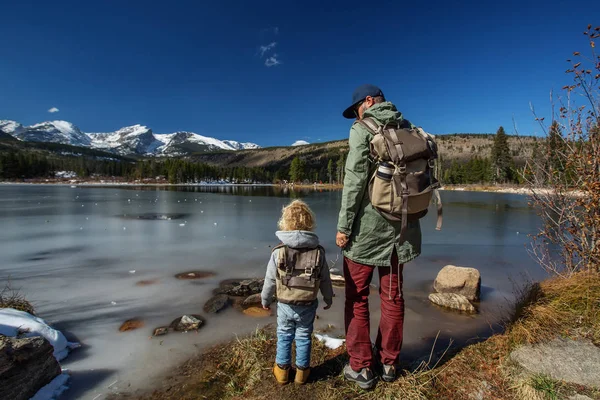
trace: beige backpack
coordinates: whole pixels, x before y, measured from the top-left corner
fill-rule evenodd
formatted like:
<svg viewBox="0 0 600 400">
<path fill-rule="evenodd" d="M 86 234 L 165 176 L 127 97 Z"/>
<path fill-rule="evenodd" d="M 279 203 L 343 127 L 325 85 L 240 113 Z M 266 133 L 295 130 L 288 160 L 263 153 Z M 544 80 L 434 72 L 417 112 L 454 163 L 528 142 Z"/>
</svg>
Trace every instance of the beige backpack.
<svg viewBox="0 0 600 400">
<path fill-rule="evenodd" d="M 425 216 L 433 196 L 436 196 L 438 211 L 437 230 L 441 230 L 442 220 L 442 208 L 441 199 L 437 190 L 441 185 L 434 175 L 435 161 L 438 157 L 437 146 L 433 136 L 426 133 L 420 128 L 413 129 L 407 121 L 392 122 L 384 126 L 378 125 L 374 119 L 368 117 L 356 122 L 367 128 L 374 135 L 370 143 L 370 158 L 376 167 L 370 179 L 369 186 L 369 195 L 372 206 L 383 216 L 390 221 L 402 221 L 400 239 L 403 240 L 408 222 L 417 220 Z"/>
<path fill-rule="evenodd" d="M 278 302 L 297 305 L 308 305 L 317 299 L 318 292 L 320 287 L 321 273 L 323 266 L 325 250 L 321 247 L 296 249 L 282 244 L 273 248 L 273 251 L 279 249 L 277 260 L 276 293 Z"/>
</svg>

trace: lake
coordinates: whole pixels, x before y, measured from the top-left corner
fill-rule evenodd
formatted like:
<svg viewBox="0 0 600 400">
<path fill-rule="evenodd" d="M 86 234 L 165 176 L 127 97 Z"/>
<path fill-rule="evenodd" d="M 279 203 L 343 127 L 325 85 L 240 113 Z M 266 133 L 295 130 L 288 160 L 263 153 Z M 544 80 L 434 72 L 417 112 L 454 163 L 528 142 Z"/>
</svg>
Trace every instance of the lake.
<svg viewBox="0 0 600 400">
<path fill-rule="evenodd" d="M 278 241 L 274 234 L 281 208 L 293 198 L 302 198 L 311 206 L 317 217 L 317 231 L 332 267 L 341 270 L 341 257 L 334 241 L 341 191 L 290 190 L 273 187 L 226 186 L 212 187 L 75 187 L 52 185 L 0 185 L 0 280 L 8 279 L 34 304 L 38 315 L 65 333 L 69 339 L 81 342 L 83 347 L 74 351 L 62 364 L 72 372 L 71 387 L 61 399 L 102 399 L 106 394 L 143 387 L 181 362 L 211 345 L 246 334 L 265 324 L 275 322 L 275 316 L 257 320 L 230 308 L 212 316 L 203 312 L 202 307 L 220 281 L 232 278 L 263 277 L 271 249 Z M 528 234 L 534 233 L 539 222 L 524 196 L 512 194 L 443 191 L 444 227 L 436 232 L 434 211 L 422 220 L 423 255 L 404 267 L 404 287 L 406 314 L 403 357 L 410 360 L 429 354 L 433 340 L 439 332 L 438 349 L 452 339 L 459 343 L 467 343 L 474 338 L 489 335 L 506 312 L 516 288 L 530 278 L 539 279 L 544 274 L 527 253 Z M 482 301 L 479 315 L 470 316 L 446 312 L 429 303 L 427 298 L 438 270 L 448 264 L 478 268 L 482 276 Z M 197 333 L 173 333 L 157 338 L 151 338 L 153 329 L 187 313 L 204 315 L 207 324 Z M 333 308 L 328 311 L 318 310 L 317 330 L 332 325 L 330 336 L 343 334 L 343 289 L 336 288 Z M 173 275 L 190 270 L 212 271 L 216 276 L 198 280 L 176 280 Z M 135 331 L 119 332 L 118 327 L 129 318 L 141 318 L 146 326 Z M 374 338 L 378 317 L 378 295 L 375 289 L 371 295 L 372 327 Z M 142 280 L 153 284 L 138 285 Z M 154 216 L 171 216 L 170 220 Z"/>
</svg>

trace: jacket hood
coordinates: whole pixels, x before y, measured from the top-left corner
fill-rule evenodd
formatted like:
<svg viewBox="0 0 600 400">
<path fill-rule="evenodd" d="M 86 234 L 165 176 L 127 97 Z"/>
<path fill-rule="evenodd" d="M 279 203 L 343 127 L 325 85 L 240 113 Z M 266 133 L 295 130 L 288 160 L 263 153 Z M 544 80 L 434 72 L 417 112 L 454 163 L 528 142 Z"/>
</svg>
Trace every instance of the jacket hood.
<svg viewBox="0 0 600 400">
<path fill-rule="evenodd" d="M 370 117 L 374 118 L 384 125 L 391 122 L 400 120 L 400 121 L 404 120 L 401 112 L 399 112 L 394 104 L 388 101 L 376 104 L 369 108 L 364 112 L 364 117 Z"/>
<path fill-rule="evenodd" d="M 315 233 L 308 231 L 303 231 L 297 230 L 295 231 L 277 231 L 276 236 L 280 239 L 282 243 L 292 248 L 313 248 L 319 245 L 319 241 L 318 237 Z"/>
</svg>

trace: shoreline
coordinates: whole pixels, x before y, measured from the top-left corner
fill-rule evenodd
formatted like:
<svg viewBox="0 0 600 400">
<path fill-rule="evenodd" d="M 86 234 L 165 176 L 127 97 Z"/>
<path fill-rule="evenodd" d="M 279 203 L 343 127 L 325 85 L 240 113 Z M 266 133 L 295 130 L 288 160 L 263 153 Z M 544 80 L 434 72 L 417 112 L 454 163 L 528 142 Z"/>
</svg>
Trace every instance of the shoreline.
<svg viewBox="0 0 600 400">
<path fill-rule="evenodd" d="M 342 190 L 344 185 L 338 184 L 287 184 L 265 183 L 177 183 L 177 184 L 161 182 L 90 181 L 83 181 L 71 180 L 51 181 L 47 180 L 45 181 L 13 182 L 11 181 L 0 181 L 0 186 L 31 186 L 35 185 L 46 186 L 94 187 L 272 187 L 291 190 L 297 189 L 334 190 Z M 552 194 L 554 188 L 542 188 L 532 189 L 525 186 L 483 185 L 445 185 L 438 190 L 443 191 L 456 191 L 473 192 L 514 194 L 531 196 L 534 192 L 541 195 L 547 195 Z M 585 194 L 577 190 L 568 192 L 569 196 L 579 197 Z"/>
</svg>

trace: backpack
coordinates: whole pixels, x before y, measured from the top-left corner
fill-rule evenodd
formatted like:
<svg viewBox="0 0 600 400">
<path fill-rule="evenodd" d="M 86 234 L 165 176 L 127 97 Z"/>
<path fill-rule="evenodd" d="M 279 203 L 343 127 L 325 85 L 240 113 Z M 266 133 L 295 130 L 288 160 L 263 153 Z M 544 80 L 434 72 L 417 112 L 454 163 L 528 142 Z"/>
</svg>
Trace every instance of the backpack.
<svg viewBox="0 0 600 400">
<path fill-rule="evenodd" d="M 368 192 L 372 206 L 385 218 L 391 221 L 402 221 L 400 241 L 403 240 L 408 223 L 418 220 L 427 214 L 429 204 L 434 196 L 437 202 L 438 216 L 436 229 L 440 231 L 442 223 L 442 205 L 438 190 L 441 185 L 434 175 L 435 161 L 438 157 L 437 145 L 432 135 L 428 134 L 419 128 L 414 128 L 405 120 L 394 122 L 381 126 L 376 123 L 374 119 L 368 117 L 356 122 L 364 126 L 374 135 L 370 142 L 370 152 L 369 159 L 375 167 L 369 182 Z"/>
<path fill-rule="evenodd" d="M 273 251 L 279 249 L 277 260 L 276 291 L 277 300 L 282 303 L 298 305 L 310 305 L 317 297 L 320 286 L 321 276 L 325 251 L 320 245 L 315 248 L 300 248 L 296 249 L 282 244 L 275 247 Z"/>
</svg>

